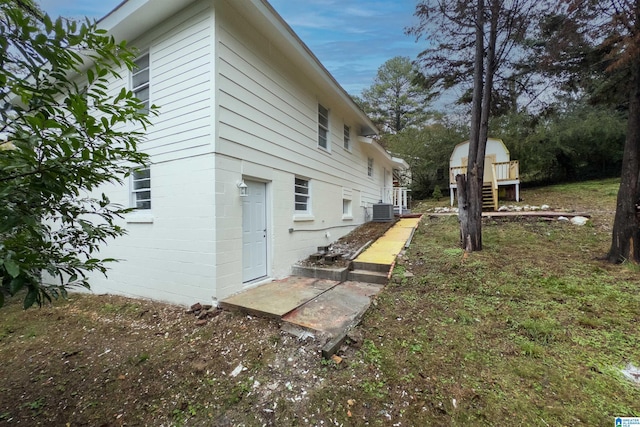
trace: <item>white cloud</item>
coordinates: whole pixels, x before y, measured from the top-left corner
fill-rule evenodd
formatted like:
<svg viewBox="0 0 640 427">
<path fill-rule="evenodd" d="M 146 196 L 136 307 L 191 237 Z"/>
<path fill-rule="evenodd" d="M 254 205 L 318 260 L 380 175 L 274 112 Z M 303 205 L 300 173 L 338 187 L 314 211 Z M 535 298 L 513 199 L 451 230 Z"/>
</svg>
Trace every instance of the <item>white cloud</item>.
<svg viewBox="0 0 640 427">
<path fill-rule="evenodd" d="M 344 14 L 353 16 L 358 17 L 372 17 L 378 15 L 377 11 L 368 7 L 367 8 L 361 7 L 346 7 L 343 12 Z"/>
</svg>

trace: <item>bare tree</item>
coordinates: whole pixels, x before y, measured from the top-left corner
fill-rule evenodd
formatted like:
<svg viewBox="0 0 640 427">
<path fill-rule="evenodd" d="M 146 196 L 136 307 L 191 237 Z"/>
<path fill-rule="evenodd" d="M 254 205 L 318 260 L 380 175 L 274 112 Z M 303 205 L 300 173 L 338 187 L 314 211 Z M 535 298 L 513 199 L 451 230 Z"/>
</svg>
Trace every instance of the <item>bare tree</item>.
<svg viewBox="0 0 640 427">
<path fill-rule="evenodd" d="M 565 0 L 558 3 L 554 12 L 543 18 L 542 34 L 546 36 L 537 53 L 538 68 L 555 78 L 559 77 L 564 85 L 588 92 L 590 102 L 614 106 L 618 109 L 627 111 L 627 128 L 623 154 L 620 187 L 618 193 L 611 245 L 606 257 L 612 263 L 628 261 L 640 264 L 640 220 L 639 216 L 640 192 L 640 0 L 603 0 L 599 1 Z"/>
<path fill-rule="evenodd" d="M 503 71 L 507 74 L 512 71 L 516 59 L 524 54 L 523 41 L 533 20 L 532 16 L 535 11 L 545 7 L 544 3 L 530 0 L 477 0 L 472 3 L 461 0 L 425 0 L 417 5 L 415 14 L 420 20 L 419 24 L 409 29 L 409 33 L 426 39 L 430 47 L 420 54 L 418 60 L 433 86 L 445 89 L 460 85 L 468 85 L 472 76 L 473 86 L 471 101 L 470 138 L 467 175 L 456 177 L 458 190 L 459 216 L 461 227 L 461 244 L 467 251 L 482 250 L 481 216 L 482 212 L 482 190 L 489 117 L 492 105 L 492 95 L 495 78 Z"/>
<path fill-rule="evenodd" d="M 615 263 L 627 260 L 634 263 L 640 263 L 640 90 L 640 0 L 613 0 L 598 2 L 594 5 L 573 0 L 570 3 L 570 10 L 587 19 L 588 30 L 594 38 L 601 40 L 600 46 L 609 52 L 608 57 L 612 62 L 606 71 L 617 76 L 623 70 L 629 79 L 619 80 L 619 85 L 628 91 L 628 112 L 627 133 L 623 155 L 620 187 L 618 192 L 611 247 L 607 255 L 608 260 Z"/>
<path fill-rule="evenodd" d="M 488 128 L 488 118 L 484 121 L 483 114 L 484 97 L 489 103 L 491 88 L 484 79 L 485 63 L 484 50 L 484 0 L 477 0 L 476 10 L 475 49 L 473 75 L 473 90 L 471 112 L 470 138 L 467 175 L 457 175 L 456 179 L 458 190 L 458 199 L 461 236 L 461 244 L 466 251 L 482 250 L 481 218 L 482 210 L 482 183 L 484 172 L 484 157 L 486 150 L 486 140 L 487 130 L 483 130 L 483 125 Z M 487 54 L 487 61 L 492 64 L 493 58 Z M 481 155 L 481 161 L 477 160 Z"/>
</svg>

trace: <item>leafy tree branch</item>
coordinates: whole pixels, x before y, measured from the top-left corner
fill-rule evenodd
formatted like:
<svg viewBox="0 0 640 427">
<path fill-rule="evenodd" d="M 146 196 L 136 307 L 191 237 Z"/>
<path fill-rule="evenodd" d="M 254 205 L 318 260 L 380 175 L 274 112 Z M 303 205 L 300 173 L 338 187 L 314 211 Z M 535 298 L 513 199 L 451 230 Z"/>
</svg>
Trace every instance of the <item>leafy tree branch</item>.
<svg viewBox="0 0 640 427">
<path fill-rule="evenodd" d="M 132 168 L 147 164 L 149 158 L 137 148 L 150 121 L 132 92 L 124 88 L 114 94 L 106 89 L 122 78 L 119 72 L 133 69 L 135 53 L 125 42 L 117 42 L 89 20 L 81 23 L 59 19 L 53 20 L 27 0 L 0 2 L 0 184 L 0 307 L 6 296 L 25 290 L 24 308 L 65 295 L 71 286 L 89 287 L 89 272 L 106 273 L 108 263 L 116 260 L 95 257 L 101 245 L 127 232 L 117 222 L 131 209 L 112 204 L 99 188 L 106 183 L 122 183 Z"/>
</svg>

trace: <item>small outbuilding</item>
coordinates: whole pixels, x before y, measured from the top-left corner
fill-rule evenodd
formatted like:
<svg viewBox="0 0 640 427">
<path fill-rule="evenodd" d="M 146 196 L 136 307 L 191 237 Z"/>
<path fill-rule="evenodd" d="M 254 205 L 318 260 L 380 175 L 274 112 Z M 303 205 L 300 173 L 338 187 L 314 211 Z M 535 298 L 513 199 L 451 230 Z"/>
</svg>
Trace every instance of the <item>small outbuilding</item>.
<svg viewBox="0 0 640 427">
<path fill-rule="evenodd" d="M 498 199 L 519 201 L 519 160 L 511 160 L 509 151 L 501 139 L 488 138 L 487 142 L 484 167 L 483 186 L 483 209 L 498 210 Z M 456 145 L 450 157 L 450 201 L 452 207 L 457 191 L 456 174 L 467 174 L 469 140 Z"/>
</svg>

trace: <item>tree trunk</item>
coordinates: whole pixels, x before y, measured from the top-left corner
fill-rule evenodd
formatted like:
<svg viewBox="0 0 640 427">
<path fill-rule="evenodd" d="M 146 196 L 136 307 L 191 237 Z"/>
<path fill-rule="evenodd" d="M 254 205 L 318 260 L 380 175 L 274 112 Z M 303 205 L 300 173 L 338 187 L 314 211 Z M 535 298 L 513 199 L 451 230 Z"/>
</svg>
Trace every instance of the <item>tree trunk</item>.
<svg viewBox="0 0 640 427">
<path fill-rule="evenodd" d="M 460 174 L 455 176 L 458 192 L 457 196 L 458 198 L 458 216 L 460 224 L 460 238 L 461 246 L 465 251 L 470 252 L 472 251 L 472 229 L 470 229 L 470 217 L 467 193 L 467 182 L 466 175 Z"/>
<path fill-rule="evenodd" d="M 622 163 L 622 170 L 620 187 L 618 192 L 616 210 L 612 235 L 612 244 L 607 256 L 608 261 L 615 263 L 629 261 L 637 264 L 640 263 L 640 222 L 638 208 L 640 201 L 639 175 L 640 167 L 640 58 L 637 58 L 632 66 L 632 87 L 630 93 L 629 114 L 626 138 Z"/>
<path fill-rule="evenodd" d="M 475 150 L 475 164 L 469 171 L 468 194 L 469 216 L 468 220 L 469 236 L 468 240 L 471 244 L 471 251 L 482 251 L 482 231 L 483 185 L 485 157 L 488 134 L 488 128 L 493 80 L 495 69 L 495 53 L 497 37 L 497 26 L 500 9 L 500 3 L 492 0 L 490 5 L 491 15 L 489 41 L 485 56 L 483 48 L 482 57 L 487 64 L 481 72 L 480 84 L 482 85 L 480 93 L 480 100 L 477 143 Z M 471 159 L 471 148 L 469 156 Z"/>
<path fill-rule="evenodd" d="M 498 27 L 498 22 L 501 5 L 500 0 L 491 0 L 490 5 L 491 17 L 490 17 L 489 40 L 486 52 L 486 68 L 484 72 L 484 84 L 482 98 L 479 133 L 479 142 L 477 154 L 477 162 L 479 166 L 479 173 L 482 181 L 484 174 L 484 160 L 486 152 L 486 147 L 488 135 L 488 130 L 489 118 L 491 107 L 493 84 L 496 66 L 496 50 Z"/>
<path fill-rule="evenodd" d="M 484 0 L 477 0 L 476 9 L 476 43 L 474 67 L 474 85 L 472 99 L 470 138 L 466 181 L 464 189 L 466 198 L 463 210 L 459 199 L 459 212 L 465 211 L 465 215 L 459 217 L 461 230 L 461 242 L 464 249 L 468 251 L 482 250 L 482 232 L 481 228 L 482 200 L 482 171 L 484 163 L 484 153 L 479 167 L 478 154 L 481 144 L 481 137 L 480 133 L 482 114 L 482 104 L 484 85 L 483 77 L 484 73 Z M 458 183 L 458 192 L 461 193 L 461 187 Z"/>
</svg>

